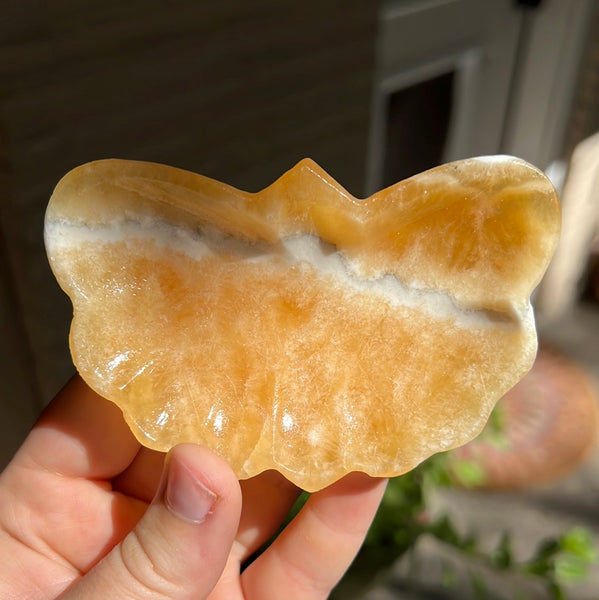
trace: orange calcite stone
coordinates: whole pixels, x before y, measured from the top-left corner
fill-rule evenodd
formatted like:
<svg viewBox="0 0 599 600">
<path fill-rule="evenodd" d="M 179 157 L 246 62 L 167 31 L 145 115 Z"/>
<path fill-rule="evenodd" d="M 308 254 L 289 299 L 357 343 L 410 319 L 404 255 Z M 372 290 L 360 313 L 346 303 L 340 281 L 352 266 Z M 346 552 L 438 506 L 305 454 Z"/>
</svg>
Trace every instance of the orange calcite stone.
<svg viewBox="0 0 599 600">
<path fill-rule="evenodd" d="M 362 200 L 355 199 L 311 160 L 304 160 L 262 192 L 247 193 L 199 175 L 162 165 L 122 160 L 97 161 L 75 169 L 60 180 L 47 209 L 44 239 L 55 276 L 74 304 L 70 349 L 79 372 L 93 389 L 118 405 L 141 444 L 164 452 L 181 441 L 204 444 L 226 459 L 241 479 L 275 468 L 303 489 L 314 492 L 356 469 L 380 477 L 404 473 L 432 454 L 469 442 L 482 429 L 496 401 L 528 371 L 536 354 L 536 336 L 530 298 L 555 248 L 560 222 L 557 196 L 547 179 L 530 165 L 512 157 L 487 157 L 448 164 L 420 174 Z"/>
</svg>

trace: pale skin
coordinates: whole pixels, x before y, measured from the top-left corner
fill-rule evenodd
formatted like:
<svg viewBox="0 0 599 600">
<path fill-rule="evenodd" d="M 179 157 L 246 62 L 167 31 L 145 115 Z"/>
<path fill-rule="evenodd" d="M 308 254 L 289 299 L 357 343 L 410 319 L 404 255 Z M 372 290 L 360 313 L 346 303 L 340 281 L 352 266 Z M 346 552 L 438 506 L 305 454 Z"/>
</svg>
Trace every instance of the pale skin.
<svg viewBox="0 0 599 600">
<path fill-rule="evenodd" d="M 275 600 L 313 600 L 326 598 L 349 566 L 358 551 L 384 492 L 386 481 L 354 473 L 310 497 L 303 509 L 269 548 L 241 572 L 241 565 L 276 531 L 300 492 L 275 471 L 239 483 L 226 463 L 205 448 L 191 444 L 177 446 L 167 456 L 141 447 L 129 430 L 118 408 L 95 394 L 76 376 L 48 407 L 0 479 L 0 596 L 9 599 L 46 600 L 58 598 L 66 600 L 120 598 L 151 600 Z"/>
</svg>

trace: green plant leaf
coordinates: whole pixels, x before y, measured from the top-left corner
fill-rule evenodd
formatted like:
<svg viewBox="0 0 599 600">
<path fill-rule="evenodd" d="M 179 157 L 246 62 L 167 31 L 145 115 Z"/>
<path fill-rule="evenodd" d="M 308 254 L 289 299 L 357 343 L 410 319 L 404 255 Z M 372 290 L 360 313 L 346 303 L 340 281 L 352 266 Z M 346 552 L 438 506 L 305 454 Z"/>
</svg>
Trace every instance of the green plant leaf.
<svg viewBox="0 0 599 600">
<path fill-rule="evenodd" d="M 511 567 L 513 563 L 512 552 L 512 544 L 509 532 L 504 532 L 497 548 L 491 558 L 493 566 L 499 569 L 507 569 Z"/>
<path fill-rule="evenodd" d="M 559 543 L 561 551 L 555 558 L 555 574 L 556 580 L 562 583 L 568 583 L 586 578 L 590 566 L 598 562 L 598 555 L 593 543 L 591 535 L 589 531 L 583 528 L 577 527 L 563 534 L 560 538 Z"/>
<path fill-rule="evenodd" d="M 478 487 L 484 484 L 487 479 L 487 475 L 483 467 L 477 462 L 465 459 L 458 459 L 452 465 L 452 473 L 458 483 L 464 487 Z"/>
</svg>

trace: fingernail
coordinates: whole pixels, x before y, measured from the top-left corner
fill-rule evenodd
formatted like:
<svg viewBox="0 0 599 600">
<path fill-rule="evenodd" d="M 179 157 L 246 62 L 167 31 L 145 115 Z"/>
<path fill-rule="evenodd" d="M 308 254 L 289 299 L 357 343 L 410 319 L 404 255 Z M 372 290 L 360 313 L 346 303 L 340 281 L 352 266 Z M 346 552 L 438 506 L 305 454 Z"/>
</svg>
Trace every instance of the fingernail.
<svg viewBox="0 0 599 600">
<path fill-rule="evenodd" d="M 192 522 L 201 523 L 212 513 L 214 505 L 217 499 L 217 495 L 203 485 L 197 477 L 182 463 L 175 460 L 170 463 L 167 476 L 167 482 L 165 496 L 166 503 L 170 510 L 179 517 Z"/>
</svg>

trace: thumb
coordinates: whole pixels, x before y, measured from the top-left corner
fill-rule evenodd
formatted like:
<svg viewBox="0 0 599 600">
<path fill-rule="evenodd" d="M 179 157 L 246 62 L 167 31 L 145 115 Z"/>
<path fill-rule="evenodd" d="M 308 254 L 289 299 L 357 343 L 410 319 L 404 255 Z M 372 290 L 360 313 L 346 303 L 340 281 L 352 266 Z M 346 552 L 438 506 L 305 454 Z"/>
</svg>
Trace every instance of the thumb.
<svg viewBox="0 0 599 600">
<path fill-rule="evenodd" d="M 119 598 L 151 600 L 171 600 L 198 599 L 207 597 L 216 584 L 224 568 L 237 530 L 241 507 L 241 495 L 239 485 L 233 473 L 226 463 L 206 449 L 196 445 L 186 444 L 176 447 L 168 454 L 161 484 L 154 500 L 135 528 L 99 563 L 63 596 L 64 600 Z"/>
</svg>

